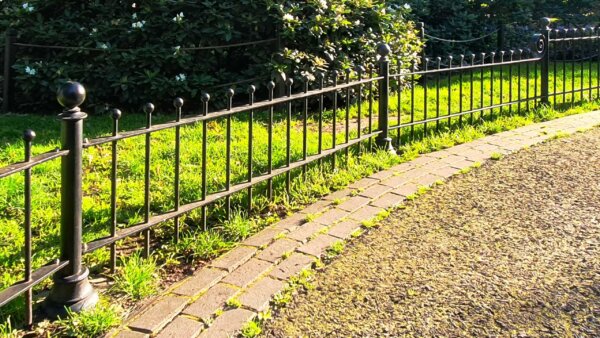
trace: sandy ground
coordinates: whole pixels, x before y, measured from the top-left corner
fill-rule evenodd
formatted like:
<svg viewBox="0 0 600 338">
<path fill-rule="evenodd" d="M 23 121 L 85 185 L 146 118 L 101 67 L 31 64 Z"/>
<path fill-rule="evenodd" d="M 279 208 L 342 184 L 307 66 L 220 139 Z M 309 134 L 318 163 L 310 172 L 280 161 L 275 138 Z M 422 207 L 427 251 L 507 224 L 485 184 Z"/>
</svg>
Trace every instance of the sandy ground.
<svg viewBox="0 0 600 338">
<path fill-rule="evenodd" d="M 474 171 L 454 178 L 396 212 L 377 229 L 355 241 L 344 253 L 316 275 L 315 289 L 300 293 L 291 304 L 277 313 L 264 329 L 263 337 L 493 337 L 600 337 L 600 128 L 571 137 L 559 139 L 513 154 L 499 161 L 489 163 Z"/>
</svg>

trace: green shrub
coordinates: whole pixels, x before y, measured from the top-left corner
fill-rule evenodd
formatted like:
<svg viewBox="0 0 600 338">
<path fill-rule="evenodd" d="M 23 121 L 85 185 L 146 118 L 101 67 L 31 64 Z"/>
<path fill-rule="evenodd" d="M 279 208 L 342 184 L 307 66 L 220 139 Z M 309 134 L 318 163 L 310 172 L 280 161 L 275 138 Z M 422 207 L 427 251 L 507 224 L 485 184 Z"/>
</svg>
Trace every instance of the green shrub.
<svg viewBox="0 0 600 338">
<path fill-rule="evenodd" d="M 366 62 L 373 59 L 375 46 L 383 39 L 391 43 L 396 51 L 410 55 L 419 48 L 412 24 L 406 22 L 403 11 L 386 10 L 385 5 L 368 0 L 287 1 L 279 0 L 170 1 L 152 0 L 131 2 L 111 1 L 97 1 L 19 0 L 2 6 L 0 17 L 0 33 L 10 28 L 16 30 L 18 42 L 30 44 L 77 47 L 72 49 L 18 48 L 16 66 L 16 95 L 20 111 L 50 113 L 56 90 L 65 80 L 77 80 L 88 88 L 87 112 L 103 111 L 107 105 L 138 109 L 142 104 L 151 99 L 159 106 L 171 108 L 172 97 L 181 96 L 190 104 L 198 104 L 202 90 L 224 94 L 224 90 L 211 89 L 215 86 L 259 77 L 258 83 L 266 83 L 274 71 L 289 71 L 297 74 L 335 67 L 350 67 L 351 63 Z M 208 50 L 188 50 L 192 48 L 264 40 L 274 40 L 267 44 Z M 285 49 L 279 49 L 276 40 L 279 31 Z M 224 95 L 212 95 L 216 101 L 223 100 Z M 35 102 L 27 101 L 27 97 L 35 97 Z M 279 51 L 279 57 L 272 58 Z"/>
</svg>

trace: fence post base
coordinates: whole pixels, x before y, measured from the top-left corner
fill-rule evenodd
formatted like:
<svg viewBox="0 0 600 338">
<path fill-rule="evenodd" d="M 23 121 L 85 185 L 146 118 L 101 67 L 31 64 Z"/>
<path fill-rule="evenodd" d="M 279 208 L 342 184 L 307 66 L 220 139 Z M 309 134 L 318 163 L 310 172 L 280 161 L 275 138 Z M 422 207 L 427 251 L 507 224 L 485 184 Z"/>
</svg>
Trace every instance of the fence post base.
<svg viewBox="0 0 600 338">
<path fill-rule="evenodd" d="M 97 304 L 99 297 L 97 293 L 93 288 L 88 279 L 89 271 L 86 267 L 80 274 L 62 277 L 53 277 L 54 284 L 51 292 L 45 302 L 44 307 L 45 312 L 50 318 L 63 317 L 67 314 L 67 310 L 74 312 L 80 312 L 86 309 L 92 308 Z"/>
</svg>

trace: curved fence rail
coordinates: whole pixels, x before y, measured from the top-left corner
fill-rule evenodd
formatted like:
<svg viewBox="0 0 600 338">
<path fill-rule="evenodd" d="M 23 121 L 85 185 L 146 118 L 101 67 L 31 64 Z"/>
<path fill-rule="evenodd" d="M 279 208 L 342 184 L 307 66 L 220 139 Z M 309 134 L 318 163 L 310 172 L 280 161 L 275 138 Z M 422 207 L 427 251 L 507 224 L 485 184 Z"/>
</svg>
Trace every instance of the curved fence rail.
<svg viewBox="0 0 600 338">
<path fill-rule="evenodd" d="M 348 156 L 351 147 L 360 154 L 375 145 L 393 151 L 411 140 L 452 128 L 522 111 L 543 104 L 566 104 L 600 97 L 600 29 L 557 31 L 550 29 L 548 23 L 528 48 L 505 51 L 424 59 L 421 64 L 411 64 L 408 70 L 401 62 L 391 61 L 389 46 L 379 46 L 378 71 L 361 67 L 343 74 L 334 71 L 314 81 L 303 79 L 295 87 L 292 78 L 286 81 L 284 94 L 276 97 L 275 84 L 270 81 L 265 87 L 267 100 L 255 101 L 257 87 L 249 86 L 246 93 L 236 93 L 232 88 L 226 91 L 228 102 L 226 109 L 210 110 L 211 96 L 205 93 L 202 97 L 202 111 L 184 116 L 184 100 L 174 99 L 174 121 L 153 125 L 154 104 L 145 104 L 146 128 L 121 132 L 118 125 L 122 114 L 117 108 L 112 111 L 113 125 L 111 136 L 89 140 L 83 140 L 83 124 L 86 116 L 79 108 L 85 98 L 85 89 L 77 83 L 70 83 L 61 90 L 58 100 L 66 108 L 59 116 L 62 121 L 61 149 L 32 157 L 31 148 L 35 135 L 31 130 L 24 133 L 25 161 L 0 168 L 0 178 L 24 173 L 24 185 L 25 279 L 0 292 L 0 307 L 24 293 L 26 299 L 28 323 L 32 322 L 32 287 L 54 274 L 54 285 L 44 307 L 53 314 L 66 306 L 76 310 L 92 305 L 97 297 L 87 279 L 87 270 L 82 263 L 82 255 L 103 248 L 110 248 L 110 267 L 114 271 L 119 240 L 143 234 L 143 252 L 149 256 L 151 248 L 151 231 L 169 222 L 173 224 L 173 238 L 179 239 L 182 216 L 199 209 L 202 229 L 210 229 L 209 207 L 220 204 L 228 219 L 232 216 L 232 196 L 242 193 L 248 195 L 246 208 L 250 213 L 256 186 L 265 186 L 266 197 L 272 201 L 274 196 L 274 180 L 281 180 L 284 192 L 290 193 L 293 172 L 305 174 L 310 165 L 329 159 L 334 169 L 339 154 Z M 61 240 L 60 257 L 52 263 L 34 270 L 31 264 L 31 199 L 32 167 L 61 158 Z M 110 146 L 110 221 L 104 224 L 110 235 L 87 241 L 82 240 L 82 197 L 83 153 L 91 149 Z M 144 138 L 142 220 L 127 226 L 118 223 L 119 145 L 134 137 Z M 173 131 L 173 207 L 163 212 L 151 212 L 152 150 L 156 145 L 155 135 L 166 130 Z M 182 129 L 194 125 L 201 125 L 200 170 L 200 199 L 184 202 L 181 197 L 182 143 Z M 248 142 L 245 177 L 235 180 L 232 176 L 232 118 L 245 123 Z M 224 127 L 214 130 L 223 142 L 224 166 L 208 168 L 209 123 L 217 123 Z M 267 146 L 260 155 L 253 145 L 254 122 L 260 117 L 267 127 Z M 217 190 L 208 190 L 207 170 L 217 170 L 224 179 Z M 292 128 L 301 130 L 301 155 L 292 157 Z M 275 113 L 282 119 L 285 137 L 280 141 L 274 140 Z M 275 163 L 273 154 L 276 144 L 286 150 L 283 162 Z M 309 137 L 318 138 L 318 148 L 311 152 L 307 146 Z M 258 169 L 257 156 L 267 157 L 266 165 Z M 247 104 L 233 105 L 242 94 Z M 332 139 L 330 145 L 324 142 L 324 135 Z M 350 115 L 351 109 L 358 109 L 357 115 Z M 309 115 L 316 124 L 309 126 Z"/>
</svg>

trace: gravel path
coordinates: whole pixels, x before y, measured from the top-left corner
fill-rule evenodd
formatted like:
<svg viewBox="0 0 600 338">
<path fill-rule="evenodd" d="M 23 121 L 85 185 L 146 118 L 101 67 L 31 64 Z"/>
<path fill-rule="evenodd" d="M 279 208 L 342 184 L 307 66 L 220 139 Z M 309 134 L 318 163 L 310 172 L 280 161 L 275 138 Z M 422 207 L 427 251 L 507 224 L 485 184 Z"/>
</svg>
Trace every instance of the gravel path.
<svg viewBox="0 0 600 338">
<path fill-rule="evenodd" d="M 448 336 L 585 337 L 600 336 L 600 128 L 572 137 L 554 140 L 488 164 L 468 174 L 453 179 L 395 213 L 378 229 L 356 241 L 339 257 L 316 276 L 315 289 L 299 295 L 265 327 L 264 337 L 349 337 Z"/>
</svg>

